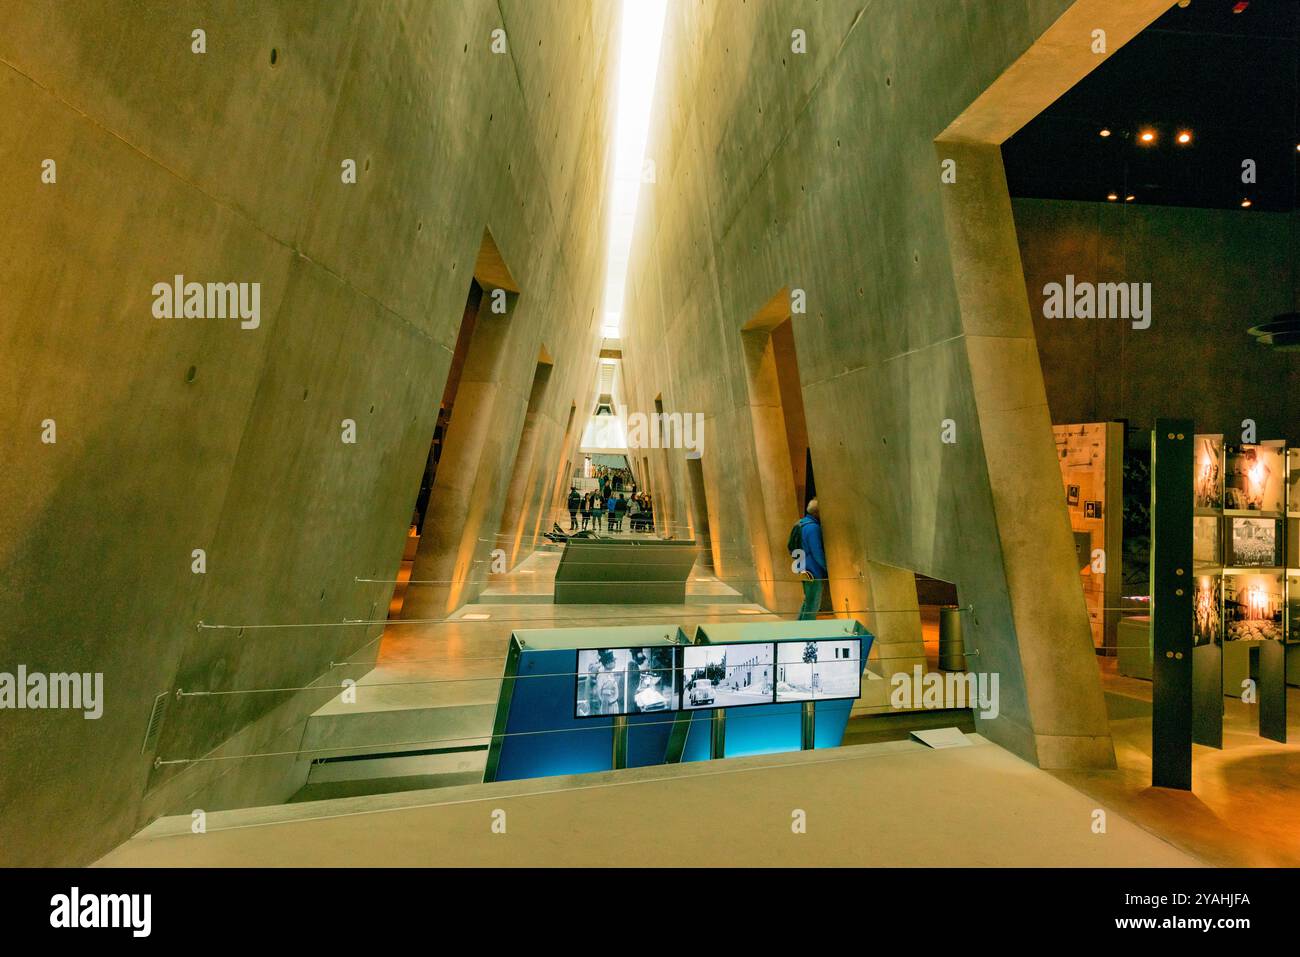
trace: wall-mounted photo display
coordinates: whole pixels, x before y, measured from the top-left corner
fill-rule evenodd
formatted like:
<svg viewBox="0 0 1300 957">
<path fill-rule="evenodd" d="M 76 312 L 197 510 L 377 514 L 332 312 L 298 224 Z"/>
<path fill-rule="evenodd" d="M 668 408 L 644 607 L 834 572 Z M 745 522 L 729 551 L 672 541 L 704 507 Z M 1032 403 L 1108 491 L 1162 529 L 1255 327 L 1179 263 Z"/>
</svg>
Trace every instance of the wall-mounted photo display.
<svg viewBox="0 0 1300 957">
<path fill-rule="evenodd" d="M 1221 600 L 1221 591 L 1222 575 L 1201 575 L 1196 578 L 1193 596 L 1193 633 L 1194 645 L 1199 646 L 1223 641 L 1223 622 Z"/>
<path fill-rule="evenodd" d="M 583 649 L 577 652 L 575 691 L 575 716 L 579 718 L 627 715 L 676 710 L 680 690 L 678 655 L 681 649 L 667 646 Z"/>
<path fill-rule="evenodd" d="M 772 703 L 774 694 L 774 645 L 770 643 L 697 645 L 683 648 L 681 708 L 687 710 Z"/>
<path fill-rule="evenodd" d="M 1209 509 L 1218 510 L 1223 508 L 1224 492 L 1224 440 L 1222 435 L 1197 435 L 1195 439 L 1194 478 L 1195 499 L 1194 504 L 1196 509 Z"/>
<path fill-rule="evenodd" d="M 1230 516 L 1226 520 L 1228 526 L 1226 565 L 1236 568 L 1258 567 L 1263 568 L 1281 567 L 1283 562 L 1283 542 L 1284 530 L 1283 519 Z"/>
<path fill-rule="evenodd" d="M 1117 639 L 1121 584 L 1123 580 L 1123 492 L 1124 424 L 1120 422 L 1089 423 L 1053 425 L 1053 430 L 1071 530 L 1074 537 L 1076 557 L 1095 647 L 1114 651 Z M 1105 561 L 1094 561 L 1094 556 L 1104 556 Z"/>
<path fill-rule="evenodd" d="M 1283 640 L 1283 617 L 1286 602 L 1282 575 L 1274 573 L 1246 573 L 1225 575 L 1223 580 L 1225 635 L 1226 641 L 1253 640 Z"/>
<path fill-rule="evenodd" d="M 1227 448 L 1224 505 L 1226 510 L 1276 512 L 1282 512 L 1286 476 L 1284 455 L 1285 449 L 1275 445 L 1240 445 Z"/>
<path fill-rule="evenodd" d="M 1193 566 L 1199 568 L 1219 567 L 1223 564 L 1220 520 L 1219 516 L 1196 516 L 1193 520 L 1194 525 L 1193 544 Z"/>
<path fill-rule="evenodd" d="M 777 669 L 776 702 L 856 698 L 860 696 L 861 668 L 860 653 L 861 641 L 857 638 L 841 638 L 827 640 L 782 642 L 777 644 Z"/>
</svg>

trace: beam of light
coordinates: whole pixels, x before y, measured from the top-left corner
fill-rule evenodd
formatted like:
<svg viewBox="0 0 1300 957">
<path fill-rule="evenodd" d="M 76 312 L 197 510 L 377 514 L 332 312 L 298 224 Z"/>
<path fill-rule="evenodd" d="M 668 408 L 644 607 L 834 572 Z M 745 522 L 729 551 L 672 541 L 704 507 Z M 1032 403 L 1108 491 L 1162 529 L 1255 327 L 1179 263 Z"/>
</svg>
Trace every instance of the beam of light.
<svg viewBox="0 0 1300 957">
<path fill-rule="evenodd" d="M 611 192 L 611 209 L 607 243 L 602 335 L 611 338 L 619 337 L 632 235 L 642 180 L 650 175 L 645 166 L 645 149 L 656 81 L 667 0 L 623 0 L 618 72 L 618 92 Z"/>
</svg>

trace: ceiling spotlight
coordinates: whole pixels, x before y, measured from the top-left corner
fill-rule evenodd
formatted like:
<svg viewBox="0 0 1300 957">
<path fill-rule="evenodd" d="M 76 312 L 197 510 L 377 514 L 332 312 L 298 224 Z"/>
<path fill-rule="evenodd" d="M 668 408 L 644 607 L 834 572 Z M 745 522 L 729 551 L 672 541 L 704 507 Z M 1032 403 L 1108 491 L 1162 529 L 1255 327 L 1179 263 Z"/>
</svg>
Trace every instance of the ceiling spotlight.
<svg viewBox="0 0 1300 957">
<path fill-rule="evenodd" d="M 1251 200 L 1248 198 L 1244 198 L 1240 204 L 1242 208 L 1249 208 L 1253 205 Z"/>
<path fill-rule="evenodd" d="M 1108 193 L 1107 199 L 1110 201 L 1114 201 L 1118 200 L 1118 194 L 1114 192 Z"/>
<path fill-rule="evenodd" d="M 1239 14 L 1245 11 L 1250 6 L 1250 0 L 1238 0 L 1231 9 L 1234 14 Z"/>
<path fill-rule="evenodd" d="M 1140 133 L 1139 137 L 1140 141 L 1146 144 L 1152 144 L 1156 139 L 1156 133 L 1152 130 L 1148 129 Z"/>
<path fill-rule="evenodd" d="M 1132 202 L 1136 198 L 1134 194 L 1128 194 L 1125 198 L 1125 202 Z"/>
<path fill-rule="evenodd" d="M 1108 128 L 1103 128 L 1099 130 L 1099 135 L 1104 138 L 1111 136 L 1111 130 Z"/>
<path fill-rule="evenodd" d="M 1180 131 L 1177 137 L 1177 143 L 1184 145 L 1190 143 L 1192 139 L 1192 135 L 1190 131 L 1184 130 L 1185 131 Z"/>
</svg>

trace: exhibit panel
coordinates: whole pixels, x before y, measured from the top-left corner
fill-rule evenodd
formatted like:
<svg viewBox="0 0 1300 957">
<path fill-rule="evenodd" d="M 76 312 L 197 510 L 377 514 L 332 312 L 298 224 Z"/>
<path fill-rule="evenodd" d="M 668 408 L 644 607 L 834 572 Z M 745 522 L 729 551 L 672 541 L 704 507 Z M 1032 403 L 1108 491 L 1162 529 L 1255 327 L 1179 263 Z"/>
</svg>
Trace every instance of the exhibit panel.
<svg viewBox="0 0 1300 957">
<path fill-rule="evenodd" d="M 675 711 L 676 654 L 689 641 L 676 624 L 614 627 L 520 630 L 512 633 L 484 776 L 484 782 L 582 773 L 676 762 L 684 729 Z"/>
<path fill-rule="evenodd" d="M 1095 648 L 1101 653 L 1115 654 L 1117 648 L 1122 569 L 1123 462 L 1124 424 L 1120 422 L 1100 422 L 1054 426 L 1053 430 L 1068 512 L 1076 550 L 1076 564 L 1080 574 Z"/>
<path fill-rule="evenodd" d="M 854 701 L 859 697 L 874 635 L 855 619 L 708 624 L 698 627 L 694 646 L 684 652 L 684 700 L 692 704 L 682 762 L 840 746 Z M 709 682 L 709 691 L 692 695 L 691 688 L 703 682 Z"/>
</svg>

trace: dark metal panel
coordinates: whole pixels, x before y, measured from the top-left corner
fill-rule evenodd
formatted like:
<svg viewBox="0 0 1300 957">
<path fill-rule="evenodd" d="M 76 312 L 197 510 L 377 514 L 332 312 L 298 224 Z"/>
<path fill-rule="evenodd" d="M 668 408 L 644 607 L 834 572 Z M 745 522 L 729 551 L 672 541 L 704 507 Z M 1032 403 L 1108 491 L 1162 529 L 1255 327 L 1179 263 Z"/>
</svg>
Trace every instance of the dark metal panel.
<svg viewBox="0 0 1300 957">
<path fill-rule="evenodd" d="M 1194 445 L 1193 422 L 1188 419 L 1157 419 L 1152 438 L 1151 561 L 1153 672 L 1152 782 L 1154 786 L 1191 790 L 1193 684 L 1193 586 L 1192 565 Z"/>
</svg>

